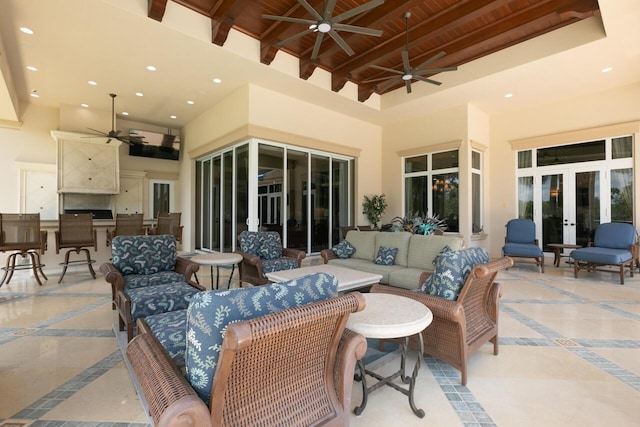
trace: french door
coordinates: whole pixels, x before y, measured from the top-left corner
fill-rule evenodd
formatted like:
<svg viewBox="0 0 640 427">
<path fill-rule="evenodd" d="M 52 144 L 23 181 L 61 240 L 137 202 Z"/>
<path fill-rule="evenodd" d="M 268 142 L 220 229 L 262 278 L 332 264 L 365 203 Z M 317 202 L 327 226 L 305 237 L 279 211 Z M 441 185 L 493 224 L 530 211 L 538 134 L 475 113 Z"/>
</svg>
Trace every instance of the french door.
<svg viewBox="0 0 640 427">
<path fill-rule="evenodd" d="M 539 180 L 540 184 L 537 203 L 539 209 L 533 209 L 540 214 L 535 222 L 542 225 L 542 244 L 545 251 L 549 243 L 574 244 L 586 246 L 591 239 L 596 228 L 603 220 L 602 215 L 606 213 L 603 189 L 607 188 L 603 181 L 604 175 L 599 169 L 592 167 L 585 167 L 557 168 L 541 171 Z"/>
</svg>

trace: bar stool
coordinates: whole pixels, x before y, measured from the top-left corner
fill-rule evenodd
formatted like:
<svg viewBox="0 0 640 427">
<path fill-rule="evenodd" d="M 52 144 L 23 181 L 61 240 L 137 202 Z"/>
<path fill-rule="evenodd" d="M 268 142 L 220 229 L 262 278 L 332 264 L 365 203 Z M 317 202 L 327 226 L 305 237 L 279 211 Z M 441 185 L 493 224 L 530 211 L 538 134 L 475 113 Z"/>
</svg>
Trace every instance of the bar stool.
<svg viewBox="0 0 640 427">
<path fill-rule="evenodd" d="M 183 226 L 180 225 L 181 217 L 181 213 L 172 213 L 162 212 L 158 214 L 157 225 L 149 229 L 148 234 L 153 235 L 169 234 L 175 237 L 177 242 L 181 242 L 182 238 L 182 234 Z"/>
<path fill-rule="evenodd" d="M 0 252 L 13 251 L 17 251 L 7 256 L 6 266 L 1 269 L 5 271 L 0 284 L 1 287 L 4 283 L 9 283 L 15 270 L 32 268 L 37 284 L 42 285 L 40 274 L 45 280 L 49 280 L 42 270 L 43 265 L 40 259 L 40 255 L 45 253 L 47 242 L 47 232 L 40 229 L 40 214 L 6 214 L 2 213 L 0 216 Z M 16 259 L 19 254 L 23 258 L 29 256 L 31 260 L 31 265 L 16 265 Z"/>
<path fill-rule="evenodd" d="M 59 214 L 59 230 L 55 232 L 56 250 L 57 255 L 61 249 L 69 248 L 65 254 L 65 261 L 59 265 L 64 266 L 58 284 L 62 281 L 69 265 L 86 264 L 93 278 L 97 277 L 92 265 L 96 261 L 91 259 L 89 250 L 85 248 L 93 246 L 95 251 L 97 251 L 97 235 L 92 222 L 92 214 L 87 213 L 83 214 Z M 69 259 L 71 251 L 75 251 L 77 255 L 82 251 L 86 256 L 86 260 L 82 259 L 70 261 Z"/>
<path fill-rule="evenodd" d="M 116 217 L 115 229 L 106 229 L 106 243 L 109 247 L 113 238 L 119 235 L 131 236 L 136 235 L 145 235 L 145 230 L 143 226 L 143 214 L 117 214 Z"/>
</svg>

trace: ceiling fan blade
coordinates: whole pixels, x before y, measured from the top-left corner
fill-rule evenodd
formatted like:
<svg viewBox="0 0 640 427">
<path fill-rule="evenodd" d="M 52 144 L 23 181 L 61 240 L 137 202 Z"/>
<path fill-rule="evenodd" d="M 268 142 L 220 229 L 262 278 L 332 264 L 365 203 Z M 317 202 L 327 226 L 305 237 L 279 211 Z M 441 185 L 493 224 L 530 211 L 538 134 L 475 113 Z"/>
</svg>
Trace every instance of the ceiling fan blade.
<svg viewBox="0 0 640 427">
<path fill-rule="evenodd" d="M 434 80 L 419 76 L 414 75 L 413 78 L 417 80 L 433 84 L 438 86 L 442 84 L 443 83 Z"/>
<path fill-rule="evenodd" d="M 103 132 L 92 128 L 88 128 L 88 129 L 93 131 L 101 135 L 108 136 L 108 133 Z"/>
<path fill-rule="evenodd" d="M 331 18 L 336 2 L 336 0 L 329 0 L 328 4 L 327 4 L 325 9 L 323 12 L 323 19 L 328 21 L 332 19 Z"/>
<path fill-rule="evenodd" d="M 407 50 L 403 50 L 401 53 L 402 57 L 403 69 L 404 73 L 410 73 L 411 69 L 409 59 L 409 54 Z"/>
<path fill-rule="evenodd" d="M 293 40 L 297 39 L 314 32 L 315 31 L 311 29 L 307 29 L 284 40 L 280 41 L 276 43 L 276 46 L 280 47 L 284 45 Z"/>
<path fill-rule="evenodd" d="M 447 54 L 443 51 L 442 51 L 438 53 L 425 61 L 416 67 L 416 69 L 420 69 L 433 62 L 437 60 L 446 55 Z"/>
<path fill-rule="evenodd" d="M 409 80 L 405 80 L 405 84 L 407 93 L 410 94 L 412 92 L 411 85 L 411 81 Z"/>
<path fill-rule="evenodd" d="M 380 81 L 384 81 L 390 79 L 396 78 L 396 76 L 388 76 L 386 77 L 373 78 L 371 79 L 364 80 L 360 83 L 370 83 Z"/>
<path fill-rule="evenodd" d="M 305 0 L 298 0 L 298 3 L 302 5 L 317 21 L 323 20 L 322 15 L 321 15 Z"/>
<path fill-rule="evenodd" d="M 402 71 L 401 71 L 389 68 L 379 66 L 375 65 L 370 65 L 371 68 L 373 68 L 384 71 L 390 72 L 396 74 L 401 75 L 406 74 Z"/>
<path fill-rule="evenodd" d="M 337 23 L 331 27 L 336 30 L 343 31 L 360 34 L 375 36 L 379 37 L 383 34 L 381 30 L 373 29 L 369 29 L 369 28 Z"/>
<path fill-rule="evenodd" d="M 354 55 L 355 52 L 351 49 L 341 36 L 334 30 L 332 29 L 328 34 L 346 53 L 350 56 Z"/>
<path fill-rule="evenodd" d="M 107 144 L 111 142 L 112 138 L 108 138 L 106 142 Z"/>
<path fill-rule="evenodd" d="M 323 41 L 324 33 L 320 32 L 318 32 L 314 46 L 311 56 L 311 59 L 314 60 L 317 58 L 322 41 Z"/>
<path fill-rule="evenodd" d="M 380 92 L 384 92 L 388 90 L 391 87 L 397 84 L 401 81 L 403 81 L 401 79 L 393 78 L 392 77 L 388 83 L 378 87 L 378 89 Z"/>
<path fill-rule="evenodd" d="M 316 24 L 316 21 L 308 19 L 296 18 L 283 16 L 267 15 L 262 15 L 262 18 L 265 19 L 275 20 L 288 22 L 297 23 L 308 25 Z"/>
<path fill-rule="evenodd" d="M 452 66 L 454 67 L 447 67 L 443 68 L 431 69 L 420 70 L 416 69 L 414 70 L 413 75 L 428 74 L 435 74 L 443 72 L 454 71 L 458 70 L 456 66 Z"/>
<path fill-rule="evenodd" d="M 341 14 L 337 16 L 332 19 L 332 23 L 337 23 L 367 11 L 380 5 L 384 3 L 384 0 L 373 0 L 362 5 Z M 300 0 L 298 1 L 304 1 Z"/>
</svg>

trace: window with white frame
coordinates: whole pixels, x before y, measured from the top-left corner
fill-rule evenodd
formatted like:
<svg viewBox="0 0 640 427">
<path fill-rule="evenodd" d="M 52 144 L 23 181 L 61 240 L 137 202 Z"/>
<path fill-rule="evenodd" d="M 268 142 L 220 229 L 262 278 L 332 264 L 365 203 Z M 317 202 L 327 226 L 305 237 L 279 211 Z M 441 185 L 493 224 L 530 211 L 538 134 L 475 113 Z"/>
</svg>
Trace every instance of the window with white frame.
<svg viewBox="0 0 640 427">
<path fill-rule="evenodd" d="M 482 191 L 482 153 L 473 149 L 471 153 L 472 157 L 471 165 L 472 177 L 472 233 L 477 234 L 483 232 L 482 205 L 483 194 Z"/>
<path fill-rule="evenodd" d="M 405 215 L 416 214 L 431 216 L 446 220 L 447 232 L 459 232 L 459 150 L 451 150 L 431 153 L 404 158 L 405 211 Z"/>
<path fill-rule="evenodd" d="M 175 181 L 171 180 L 163 180 L 151 179 L 149 182 L 149 212 L 152 218 L 158 218 L 158 213 L 165 212 L 175 212 L 175 200 L 174 193 Z"/>
</svg>

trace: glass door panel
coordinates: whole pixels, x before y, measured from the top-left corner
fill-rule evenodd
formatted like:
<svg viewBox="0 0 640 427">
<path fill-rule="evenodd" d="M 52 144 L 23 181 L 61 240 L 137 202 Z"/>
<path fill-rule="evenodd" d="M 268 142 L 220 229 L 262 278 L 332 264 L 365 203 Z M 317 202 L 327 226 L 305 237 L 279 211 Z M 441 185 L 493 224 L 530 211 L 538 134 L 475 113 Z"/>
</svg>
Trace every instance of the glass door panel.
<svg viewBox="0 0 640 427">
<path fill-rule="evenodd" d="M 601 202 L 600 191 L 600 171 L 587 171 L 585 172 L 575 172 L 574 178 L 575 180 L 575 216 L 574 241 L 576 245 L 586 246 L 593 238 L 595 230 L 600 223 L 600 206 Z M 565 221 L 565 226 L 573 227 L 571 219 Z"/>
<path fill-rule="evenodd" d="M 323 249 L 329 247 L 329 204 L 330 164 L 328 156 L 311 155 L 311 175 L 312 179 L 311 184 L 314 196 L 312 200 L 311 219 L 313 226 L 311 252 L 319 252 Z"/>
<path fill-rule="evenodd" d="M 284 148 L 272 146 L 264 144 L 259 144 L 258 149 L 258 191 L 259 205 L 258 214 L 261 230 L 273 231 L 277 231 L 284 243 L 282 213 L 282 192 L 283 180 Z"/>
<path fill-rule="evenodd" d="M 221 169 L 221 156 L 216 156 L 212 161 L 212 185 L 211 196 L 212 200 L 211 205 L 211 225 L 212 223 L 211 238 L 212 243 L 210 247 L 214 250 L 220 250 L 222 245 L 221 236 L 221 224 L 220 195 L 222 170 Z"/>
<path fill-rule="evenodd" d="M 222 199 L 223 202 L 222 209 L 224 221 L 223 230 L 223 248 L 224 252 L 228 252 L 232 251 L 233 243 L 232 229 L 233 207 L 233 151 L 228 151 L 223 154 L 222 172 L 223 174 L 223 181 L 222 186 L 223 190 Z"/>
<path fill-rule="evenodd" d="M 543 250 L 548 251 L 547 245 L 551 243 L 564 243 L 563 230 L 563 220 L 565 217 L 565 205 L 564 207 L 565 194 L 564 183 L 565 181 L 563 172 L 558 174 L 543 175 L 541 181 L 541 195 L 542 201 L 541 205 L 542 225 L 542 236 Z"/>
<path fill-rule="evenodd" d="M 304 152 L 287 149 L 287 187 L 286 204 L 287 232 L 287 247 L 307 251 L 308 234 L 307 201 L 308 167 L 308 154 Z"/>
<path fill-rule="evenodd" d="M 236 174 L 235 191 L 236 215 L 235 230 L 233 231 L 233 239 L 243 231 L 248 230 L 249 208 L 249 145 L 247 144 L 235 149 L 235 170 Z M 230 252 L 233 249 L 229 248 Z"/>
</svg>

